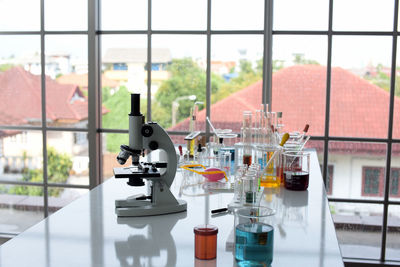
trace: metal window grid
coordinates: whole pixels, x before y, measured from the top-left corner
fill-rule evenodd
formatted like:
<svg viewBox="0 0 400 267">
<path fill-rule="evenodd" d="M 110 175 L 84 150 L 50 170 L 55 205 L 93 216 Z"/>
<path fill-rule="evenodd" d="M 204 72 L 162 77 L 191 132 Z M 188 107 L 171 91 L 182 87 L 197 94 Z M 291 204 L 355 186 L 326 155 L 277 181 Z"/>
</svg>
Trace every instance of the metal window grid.
<svg viewBox="0 0 400 267">
<path fill-rule="evenodd" d="M 397 29 L 399 0 L 394 0 L 394 15 L 393 31 L 336 31 L 332 30 L 333 10 L 333 0 L 329 0 L 328 30 L 324 31 L 291 31 L 273 30 L 272 24 L 273 18 L 273 0 L 265 0 L 264 21 L 264 30 L 231 30 L 227 31 L 211 30 L 211 0 L 207 0 L 207 27 L 206 31 L 152 30 L 151 26 L 152 18 L 152 1 L 148 0 L 148 30 L 121 30 L 109 31 L 100 29 L 100 16 L 101 0 L 88 0 L 88 31 L 45 31 L 44 11 L 45 7 L 44 0 L 40 0 L 40 31 L 0 31 L 0 35 L 39 35 L 41 40 L 41 74 L 42 88 L 41 92 L 42 100 L 42 126 L 23 126 L 1 125 L 0 129 L 11 130 L 40 130 L 43 134 L 43 183 L 37 183 L 0 180 L 0 184 L 12 184 L 38 186 L 44 187 L 44 216 L 48 217 L 48 187 L 77 188 L 91 189 L 102 182 L 101 133 L 120 133 L 127 134 L 129 130 L 117 129 L 105 129 L 101 127 L 101 110 L 100 75 L 101 64 L 100 55 L 101 48 L 99 39 L 103 35 L 147 35 L 147 62 L 152 63 L 151 39 L 153 34 L 187 34 L 206 35 L 207 39 L 206 100 L 206 114 L 211 117 L 211 71 L 210 67 L 211 59 L 211 38 L 215 35 L 233 34 L 248 35 L 262 35 L 264 39 L 263 66 L 263 75 L 262 98 L 259 103 L 271 103 L 272 95 L 271 89 L 272 79 L 272 36 L 277 35 L 319 35 L 328 37 L 325 112 L 325 127 L 324 136 L 312 136 L 311 140 L 324 141 L 323 164 L 322 173 L 325 181 L 328 174 L 328 145 L 330 141 L 379 142 L 387 145 L 384 197 L 382 200 L 329 198 L 330 202 L 381 204 L 384 208 L 382 226 L 381 255 L 377 263 L 385 261 L 387 221 L 389 205 L 400 205 L 400 201 L 389 200 L 389 190 L 392 144 L 400 143 L 400 139 L 392 139 L 396 66 L 397 40 L 399 36 Z M 374 138 L 342 137 L 330 136 L 329 132 L 331 80 L 332 46 L 332 36 L 392 36 L 392 53 L 388 133 L 387 138 Z M 88 112 L 89 122 L 88 128 L 50 127 L 46 125 L 45 51 L 45 35 L 65 35 L 88 35 L 88 82 L 89 108 Z M 47 147 L 46 140 L 48 131 L 64 131 L 87 132 L 89 137 L 89 186 L 48 183 L 47 164 Z M 151 96 L 151 64 L 147 64 L 147 93 Z M 151 98 L 148 98 L 147 109 L 148 119 L 151 120 Z M 168 132 L 175 135 L 185 135 L 189 132 Z M 350 261 L 362 261 L 365 259 L 351 258 L 345 258 Z M 211 132 L 207 124 L 205 135 L 209 136 Z"/>
</svg>

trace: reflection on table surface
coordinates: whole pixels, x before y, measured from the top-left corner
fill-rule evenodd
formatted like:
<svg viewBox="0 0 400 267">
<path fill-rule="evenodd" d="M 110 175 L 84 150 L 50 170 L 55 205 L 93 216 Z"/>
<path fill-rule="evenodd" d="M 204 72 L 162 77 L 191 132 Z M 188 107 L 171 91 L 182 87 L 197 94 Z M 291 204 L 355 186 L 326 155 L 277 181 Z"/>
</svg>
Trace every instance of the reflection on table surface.
<svg viewBox="0 0 400 267">
<path fill-rule="evenodd" d="M 179 171 L 171 189 L 175 196 L 188 201 L 188 210 L 182 213 L 136 218 L 116 218 L 114 200 L 124 198 L 139 191 L 146 192 L 146 187 L 134 188 L 128 187 L 123 180 L 110 179 L 87 194 L 0 247 L 0 267 L 19 266 L 154 266 L 235 266 L 233 247 L 234 216 L 230 214 L 219 216 L 211 216 L 210 210 L 226 207 L 232 201 L 233 193 L 220 193 L 204 194 L 204 188 L 200 186 L 192 190 L 192 194 L 180 194 L 181 172 Z M 273 266 L 312 266 L 343 266 L 342 260 L 326 198 L 316 154 L 312 153 L 310 183 L 308 191 L 289 191 L 283 188 L 265 189 L 260 204 L 277 210 L 271 222 L 275 228 Z M 194 259 L 194 239 L 193 226 L 208 223 L 218 227 L 217 259 L 212 261 L 202 261 Z M 203 194 L 195 194 L 197 190 L 203 190 Z"/>
</svg>

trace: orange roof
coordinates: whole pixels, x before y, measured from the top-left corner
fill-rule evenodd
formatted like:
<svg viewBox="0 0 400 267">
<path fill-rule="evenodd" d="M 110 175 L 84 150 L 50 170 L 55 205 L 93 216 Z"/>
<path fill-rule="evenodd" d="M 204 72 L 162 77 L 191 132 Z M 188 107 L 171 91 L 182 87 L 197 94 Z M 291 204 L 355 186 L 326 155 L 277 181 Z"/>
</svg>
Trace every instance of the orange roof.
<svg viewBox="0 0 400 267">
<path fill-rule="evenodd" d="M 79 86 L 83 89 L 87 89 L 88 87 L 88 74 L 86 73 L 84 74 L 69 74 L 63 75 L 59 77 L 56 79 L 58 83 L 63 84 L 75 84 Z M 103 75 L 102 76 L 102 86 L 105 87 L 109 87 L 114 88 L 118 86 L 119 86 L 119 82 L 108 78 Z"/>
<path fill-rule="evenodd" d="M 383 138 L 387 137 L 388 121 L 389 93 L 361 78 L 341 68 L 332 68 L 330 115 L 330 136 L 368 137 Z M 273 74 L 272 97 L 272 111 L 283 111 L 283 121 L 285 125 L 285 131 L 301 131 L 306 123 L 310 124 L 310 134 L 316 136 L 324 136 L 326 85 L 326 67 L 315 65 L 297 65 L 280 70 Z M 262 81 L 259 81 L 235 93 L 211 106 L 211 119 L 216 128 L 229 128 L 236 132 L 240 132 L 243 110 L 253 111 L 261 108 Z M 189 118 L 168 129 L 172 131 L 187 131 L 189 127 Z M 200 130 L 205 130 L 205 108 L 197 116 Z M 396 97 L 394 114 L 400 114 L 400 99 Z M 400 137 L 400 127 L 395 127 L 393 137 Z M 400 125 L 400 116 L 394 115 L 394 125 Z"/>
</svg>

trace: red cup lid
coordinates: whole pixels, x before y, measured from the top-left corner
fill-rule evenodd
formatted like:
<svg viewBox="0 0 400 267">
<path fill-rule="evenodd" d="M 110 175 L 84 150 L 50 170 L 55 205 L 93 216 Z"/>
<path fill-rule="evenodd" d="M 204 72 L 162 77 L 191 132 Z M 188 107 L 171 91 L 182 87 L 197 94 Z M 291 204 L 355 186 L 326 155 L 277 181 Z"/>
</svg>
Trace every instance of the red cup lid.
<svg viewBox="0 0 400 267">
<path fill-rule="evenodd" d="M 218 228 L 216 226 L 210 225 L 199 225 L 195 227 L 194 228 L 194 233 L 200 235 L 206 236 L 211 235 L 216 235 L 218 232 Z"/>
</svg>

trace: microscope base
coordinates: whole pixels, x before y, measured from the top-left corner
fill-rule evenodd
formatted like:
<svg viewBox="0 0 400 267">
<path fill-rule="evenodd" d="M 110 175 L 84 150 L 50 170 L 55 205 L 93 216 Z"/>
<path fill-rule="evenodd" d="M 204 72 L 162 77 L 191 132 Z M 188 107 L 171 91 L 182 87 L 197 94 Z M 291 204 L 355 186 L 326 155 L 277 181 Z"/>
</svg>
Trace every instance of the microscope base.
<svg viewBox="0 0 400 267">
<path fill-rule="evenodd" d="M 133 202 L 126 203 L 126 206 L 123 205 L 123 200 L 117 200 L 120 206 L 116 206 L 115 211 L 118 217 L 136 217 L 156 215 L 175 213 L 179 212 L 186 211 L 187 207 L 186 201 L 177 199 L 178 203 L 163 205 L 153 205 L 150 203 L 147 205 L 143 205 L 143 202 L 138 201 L 137 206 L 133 206 Z"/>
</svg>

